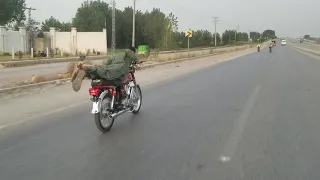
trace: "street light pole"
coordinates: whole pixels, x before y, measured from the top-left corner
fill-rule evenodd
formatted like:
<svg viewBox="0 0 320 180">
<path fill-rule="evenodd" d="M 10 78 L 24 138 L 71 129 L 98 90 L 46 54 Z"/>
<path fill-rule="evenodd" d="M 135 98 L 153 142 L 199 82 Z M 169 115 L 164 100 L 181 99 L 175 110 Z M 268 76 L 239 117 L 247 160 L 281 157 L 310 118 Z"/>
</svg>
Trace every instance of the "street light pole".
<svg viewBox="0 0 320 180">
<path fill-rule="evenodd" d="M 132 47 L 135 47 L 135 21 L 136 7 L 136 0 L 133 0 L 133 4 L 134 2 L 133 7 L 133 26 L 132 29 L 133 27 L 132 32 Z"/>
<path fill-rule="evenodd" d="M 214 21 L 213 19 L 215 27 L 215 49 L 217 45 L 217 40 L 216 42 L 217 38 L 216 26 L 218 21 L 218 17 L 213 17 Z"/>
</svg>

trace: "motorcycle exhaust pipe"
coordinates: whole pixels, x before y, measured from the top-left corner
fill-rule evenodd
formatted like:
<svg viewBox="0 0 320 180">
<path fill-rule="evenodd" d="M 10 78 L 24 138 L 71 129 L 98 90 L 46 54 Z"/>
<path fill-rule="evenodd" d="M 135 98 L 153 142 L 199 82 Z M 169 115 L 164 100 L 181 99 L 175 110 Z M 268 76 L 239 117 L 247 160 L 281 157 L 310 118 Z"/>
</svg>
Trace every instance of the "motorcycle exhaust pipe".
<svg viewBox="0 0 320 180">
<path fill-rule="evenodd" d="M 117 113 L 112 114 L 111 117 L 114 118 L 115 118 L 129 111 L 130 109 L 129 108 L 124 110 L 123 110 Z"/>
</svg>

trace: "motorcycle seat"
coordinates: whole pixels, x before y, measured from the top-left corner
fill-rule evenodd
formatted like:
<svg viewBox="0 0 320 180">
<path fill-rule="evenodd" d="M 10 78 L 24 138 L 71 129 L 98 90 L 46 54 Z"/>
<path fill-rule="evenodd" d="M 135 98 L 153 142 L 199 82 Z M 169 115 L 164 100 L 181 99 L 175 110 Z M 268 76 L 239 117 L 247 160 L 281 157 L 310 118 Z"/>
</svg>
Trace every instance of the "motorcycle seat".
<svg viewBox="0 0 320 180">
<path fill-rule="evenodd" d="M 123 83 L 122 82 L 121 80 L 113 80 L 99 79 L 95 79 L 91 81 L 91 86 L 119 86 Z"/>
</svg>

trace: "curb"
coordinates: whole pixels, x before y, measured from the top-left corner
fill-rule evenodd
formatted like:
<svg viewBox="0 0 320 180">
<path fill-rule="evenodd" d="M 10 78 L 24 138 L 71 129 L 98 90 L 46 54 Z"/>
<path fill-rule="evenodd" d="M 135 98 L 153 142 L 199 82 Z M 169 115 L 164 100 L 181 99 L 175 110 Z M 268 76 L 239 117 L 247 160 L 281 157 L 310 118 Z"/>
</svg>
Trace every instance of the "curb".
<svg viewBox="0 0 320 180">
<path fill-rule="evenodd" d="M 8 92 L 15 93 L 24 91 L 29 89 L 40 88 L 52 84 L 50 85 L 55 85 L 59 80 L 62 84 L 71 80 L 71 78 L 66 78 L 68 79 L 59 79 L 51 81 L 44 82 L 32 84 L 25 85 L 8 88 L 0 89 L 0 96 L 3 94 L 7 94 Z M 194 57 L 180 59 L 172 61 L 163 62 L 154 64 L 147 65 L 140 67 L 137 71 L 145 69 L 147 69 L 159 66 L 168 64 L 172 64 L 180 62 L 198 59 L 217 55 L 226 54 L 230 54 L 228 53 L 214 53 L 212 54 L 202 55 Z M 238 51 L 242 51 L 245 50 L 250 49 L 249 47 Z M 231 51 L 230 53 L 232 53 Z"/>
<path fill-rule="evenodd" d="M 68 62 L 72 62 L 80 58 L 78 57 L 71 57 L 73 58 L 68 58 L 50 59 L 42 59 L 32 60 L 16 61 L 0 62 L 0 65 L 4 66 L 6 68 L 18 67 L 27 66 L 42 64 L 48 64 L 59 63 Z M 101 60 L 106 58 L 106 56 L 87 56 L 89 57 L 85 57 L 89 60 Z"/>
<path fill-rule="evenodd" d="M 13 92 L 15 93 L 24 91 L 30 89 L 39 88 L 47 85 L 52 84 L 52 85 L 57 84 L 58 81 L 62 82 L 60 83 L 66 82 L 71 80 L 71 78 L 66 78 L 68 79 L 61 79 L 50 81 L 38 83 L 25 85 L 15 87 L 0 89 L 0 97 L 3 94 L 5 94 L 9 92 Z"/>
</svg>

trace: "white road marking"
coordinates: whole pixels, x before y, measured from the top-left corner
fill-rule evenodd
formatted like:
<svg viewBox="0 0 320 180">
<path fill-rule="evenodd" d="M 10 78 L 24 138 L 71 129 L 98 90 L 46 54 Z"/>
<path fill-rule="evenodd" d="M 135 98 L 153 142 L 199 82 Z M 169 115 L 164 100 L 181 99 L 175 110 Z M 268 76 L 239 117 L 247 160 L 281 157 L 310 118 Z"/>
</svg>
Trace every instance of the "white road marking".
<svg viewBox="0 0 320 180">
<path fill-rule="evenodd" d="M 229 139 L 223 151 L 223 157 L 222 155 L 220 159 L 222 162 L 226 162 L 230 161 L 237 148 L 239 142 L 241 138 L 250 113 L 253 108 L 258 94 L 260 90 L 260 88 L 259 86 L 254 89 L 254 90 L 246 104 L 243 111 L 239 117 L 234 123 L 234 127 L 229 137 Z"/>
<path fill-rule="evenodd" d="M 230 161 L 230 157 L 222 156 L 220 159 L 221 162 L 226 162 Z"/>
</svg>

